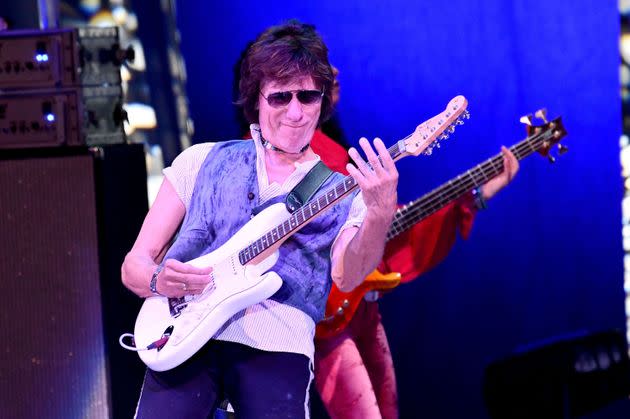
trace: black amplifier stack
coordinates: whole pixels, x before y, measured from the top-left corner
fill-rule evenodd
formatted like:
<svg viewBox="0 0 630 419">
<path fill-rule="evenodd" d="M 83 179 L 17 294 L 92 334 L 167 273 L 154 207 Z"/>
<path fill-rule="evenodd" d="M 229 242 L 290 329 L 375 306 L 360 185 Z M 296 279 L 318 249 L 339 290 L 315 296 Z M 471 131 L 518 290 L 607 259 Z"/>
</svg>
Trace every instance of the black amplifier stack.
<svg viewBox="0 0 630 419">
<path fill-rule="evenodd" d="M 118 28 L 86 28 L 37 31 L 0 31 L 0 277 L 5 290 L 0 296 L 0 305 L 9 313 L 29 302 L 29 310 L 16 322 L 0 315 L 0 329 L 11 335 L 11 341 L 0 356 L 0 418 L 43 417 L 54 419 L 71 417 L 107 419 L 132 417 L 145 370 L 138 360 L 117 344 L 122 331 L 131 330 L 142 301 L 125 288 L 120 279 L 120 267 L 127 251 L 132 247 L 147 210 L 147 181 L 144 144 L 127 143 L 124 132 L 123 87 L 120 70 L 123 61 L 132 59 L 132 51 L 120 48 Z M 12 296 L 11 304 L 1 296 Z"/>
<path fill-rule="evenodd" d="M 126 141 L 123 124 L 127 115 L 123 108 L 123 94 L 120 71 L 120 67 L 125 60 L 133 60 L 133 51 L 121 49 L 118 28 L 83 27 L 69 29 L 0 31 L 0 148 L 21 148 L 83 145 L 87 146 L 124 143 Z"/>
</svg>

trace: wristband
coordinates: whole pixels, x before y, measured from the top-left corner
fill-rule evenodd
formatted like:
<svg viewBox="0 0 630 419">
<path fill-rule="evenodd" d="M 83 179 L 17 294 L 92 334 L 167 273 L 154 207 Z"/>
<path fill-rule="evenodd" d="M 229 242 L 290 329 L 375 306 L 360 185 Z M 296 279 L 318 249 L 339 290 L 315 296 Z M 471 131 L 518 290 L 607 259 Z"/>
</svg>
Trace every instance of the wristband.
<svg viewBox="0 0 630 419">
<path fill-rule="evenodd" d="M 481 191 L 481 187 L 477 187 L 472 190 L 472 191 L 474 199 L 475 205 L 477 209 L 482 210 L 487 208 L 487 203 L 485 199 L 484 199 Z"/>
<path fill-rule="evenodd" d="M 164 267 L 162 265 L 158 265 L 156 269 L 152 275 L 149 287 L 150 290 L 153 295 L 159 296 L 162 295 L 158 292 L 157 287 L 157 281 L 158 275 Z"/>
</svg>

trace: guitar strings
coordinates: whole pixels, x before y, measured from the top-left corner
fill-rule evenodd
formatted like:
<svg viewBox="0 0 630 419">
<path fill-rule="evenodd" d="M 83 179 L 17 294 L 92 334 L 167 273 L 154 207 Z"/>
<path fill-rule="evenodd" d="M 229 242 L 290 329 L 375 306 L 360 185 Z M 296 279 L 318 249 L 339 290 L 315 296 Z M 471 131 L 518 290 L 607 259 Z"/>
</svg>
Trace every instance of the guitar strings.
<svg viewBox="0 0 630 419">
<path fill-rule="evenodd" d="M 502 154 L 498 154 L 467 171 L 461 174 L 441 187 L 436 188 L 417 200 L 398 210 L 397 215 L 392 223 L 392 227 L 387 236 L 387 240 L 391 239 L 409 228 L 420 220 L 435 212 L 451 201 L 462 196 L 465 192 L 494 177 L 503 169 Z M 544 141 L 544 133 L 539 133 L 522 141 L 510 148 L 516 158 L 520 160 L 538 150 Z M 484 177 L 483 182 L 475 178 L 475 172 L 477 172 L 477 178 Z M 447 189 L 448 193 L 444 194 L 443 189 Z"/>
</svg>

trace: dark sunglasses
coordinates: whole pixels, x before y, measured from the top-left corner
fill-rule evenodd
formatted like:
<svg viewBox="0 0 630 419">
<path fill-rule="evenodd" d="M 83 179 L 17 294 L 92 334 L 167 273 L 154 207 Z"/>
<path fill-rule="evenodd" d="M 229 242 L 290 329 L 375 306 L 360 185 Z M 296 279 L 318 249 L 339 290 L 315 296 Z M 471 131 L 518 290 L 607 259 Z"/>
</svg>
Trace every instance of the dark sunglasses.
<svg viewBox="0 0 630 419">
<path fill-rule="evenodd" d="M 291 102 L 294 92 L 299 102 L 305 105 L 310 105 L 319 103 L 324 95 L 324 91 L 314 90 L 294 90 L 292 91 L 284 91 L 272 93 L 265 97 L 261 91 L 261 96 L 266 99 L 269 105 L 276 108 L 288 105 Z"/>
</svg>

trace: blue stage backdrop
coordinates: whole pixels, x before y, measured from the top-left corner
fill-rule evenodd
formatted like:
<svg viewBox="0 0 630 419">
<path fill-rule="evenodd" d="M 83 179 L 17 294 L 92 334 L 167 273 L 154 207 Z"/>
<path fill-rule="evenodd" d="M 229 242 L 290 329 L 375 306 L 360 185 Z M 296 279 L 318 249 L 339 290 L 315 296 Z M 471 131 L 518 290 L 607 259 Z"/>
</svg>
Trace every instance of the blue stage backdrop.
<svg viewBox="0 0 630 419">
<path fill-rule="evenodd" d="M 481 387 L 485 365 L 523 344 L 575 332 L 625 328 L 621 233 L 622 185 L 619 160 L 620 112 L 618 56 L 619 20 L 616 1 L 584 0 L 539 1 L 467 0 L 410 2 L 399 0 L 384 2 L 324 0 L 314 3 L 281 0 L 267 3 L 239 0 L 216 2 L 187 0 L 178 2 L 178 20 L 187 67 L 190 105 L 196 129 L 195 142 L 233 138 L 239 135 L 232 99 L 233 66 L 247 42 L 268 26 L 293 17 L 316 25 L 330 48 L 331 61 L 340 69 L 341 99 L 337 113 L 349 143 L 356 144 L 361 136 L 380 137 L 389 145 L 414 130 L 417 125 L 442 110 L 452 97 L 461 94 L 468 98 L 471 117 L 435 154 L 400 161 L 399 201 L 410 201 L 498 152 L 501 145 L 512 145 L 526 136 L 518 117 L 546 106 L 550 117 L 562 116 L 569 135 L 564 142 L 571 150 L 553 165 L 537 154 L 522 161 L 520 172 L 512 184 L 489 202 L 489 208 L 478 214 L 470 240 L 458 242 L 444 264 L 382 299 L 381 308 L 396 364 L 402 417 L 449 418 L 487 418 Z M 592 417 L 623 417 L 617 412 Z"/>
</svg>

